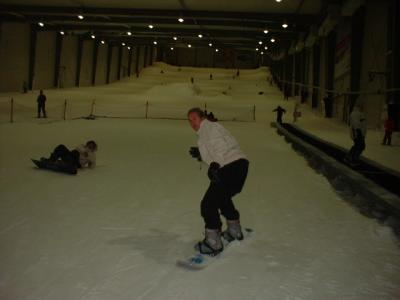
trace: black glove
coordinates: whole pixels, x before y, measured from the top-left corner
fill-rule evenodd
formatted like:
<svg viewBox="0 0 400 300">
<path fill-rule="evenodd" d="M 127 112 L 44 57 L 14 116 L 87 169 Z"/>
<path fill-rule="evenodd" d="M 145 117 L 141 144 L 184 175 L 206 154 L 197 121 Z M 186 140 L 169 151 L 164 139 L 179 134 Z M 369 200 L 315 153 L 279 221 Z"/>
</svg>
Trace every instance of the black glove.
<svg viewBox="0 0 400 300">
<path fill-rule="evenodd" d="M 214 162 L 212 162 L 209 167 L 208 172 L 208 176 L 210 180 L 210 181 L 215 183 L 220 182 L 219 172 L 220 166 L 218 163 Z"/>
<path fill-rule="evenodd" d="M 191 147 L 189 151 L 190 155 L 194 158 L 195 158 L 199 161 L 203 160 L 201 158 L 200 152 L 198 147 Z"/>
</svg>

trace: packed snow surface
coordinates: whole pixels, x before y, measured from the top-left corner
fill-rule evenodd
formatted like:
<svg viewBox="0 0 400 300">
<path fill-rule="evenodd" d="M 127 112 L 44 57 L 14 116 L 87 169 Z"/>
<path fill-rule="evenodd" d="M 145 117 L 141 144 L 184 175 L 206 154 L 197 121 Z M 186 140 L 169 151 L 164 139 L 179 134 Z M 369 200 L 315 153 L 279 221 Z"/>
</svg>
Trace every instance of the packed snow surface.
<svg viewBox="0 0 400 300">
<path fill-rule="evenodd" d="M 237 70 L 181 68 L 158 64 L 144 70 L 139 79 L 134 78 L 105 86 L 47 91 L 49 119 L 34 119 L 36 94 L 2 94 L 3 99 L 11 97 L 25 107 L 24 114 L 13 124 L 2 122 L 0 130 L 0 299 L 64 300 L 149 299 L 280 299 L 400 299 L 400 254 L 398 240 L 389 228 L 363 216 L 338 196 L 324 177 L 316 173 L 269 125 L 274 119 L 273 109 L 279 104 L 289 110 L 285 118 L 290 118 L 293 101 L 284 102 L 278 90 L 267 83 L 268 69 L 242 70 L 239 78 L 232 79 Z M 53 115 L 57 105 L 62 105 L 64 99 L 77 103 L 91 103 L 92 99 L 107 105 L 113 104 L 121 113 L 134 105 L 149 101 L 163 104 L 167 108 L 176 108 L 180 114 L 192 106 L 204 103 L 231 111 L 257 106 L 255 122 L 222 122 L 233 134 L 250 160 L 250 171 L 244 190 L 234 201 L 241 213 L 242 224 L 255 230 L 253 238 L 231 248 L 214 263 L 202 271 L 192 272 L 176 267 L 176 260 L 191 254 L 194 243 L 202 238 L 203 223 L 199 211 L 200 202 L 208 184 L 205 166 L 192 159 L 188 153 L 189 147 L 196 144 L 196 136 L 185 120 L 143 119 L 80 119 L 64 121 Z M 98 166 L 93 170 L 81 170 L 77 177 L 35 169 L 30 159 L 48 155 L 54 146 L 62 143 L 71 148 L 89 139 L 98 141 Z M 327 122 L 306 109 L 298 123 L 317 131 Z M 383 148 L 389 154 L 367 153 L 373 159 L 375 154 L 383 164 L 387 156 L 399 166 L 398 148 Z M 336 126 L 335 131 L 327 130 L 329 139 L 344 141 L 348 133 L 344 126 Z M 195 86 L 190 84 L 190 77 L 194 77 Z M 214 80 L 208 79 L 211 72 Z"/>
</svg>

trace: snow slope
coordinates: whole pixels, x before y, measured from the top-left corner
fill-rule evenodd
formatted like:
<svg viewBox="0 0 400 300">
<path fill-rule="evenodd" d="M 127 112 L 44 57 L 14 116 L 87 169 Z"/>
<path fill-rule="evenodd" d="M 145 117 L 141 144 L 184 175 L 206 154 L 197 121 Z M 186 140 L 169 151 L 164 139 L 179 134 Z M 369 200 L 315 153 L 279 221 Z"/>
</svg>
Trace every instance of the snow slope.
<svg viewBox="0 0 400 300">
<path fill-rule="evenodd" d="M 102 87 L 47 91 L 51 99 L 62 99 L 69 95 L 76 95 L 78 101 L 108 95 L 111 101 L 126 101 L 152 94 L 171 102 L 172 107 L 185 101 L 188 108 L 197 101 L 196 95 L 183 90 L 172 93 L 168 86 L 185 85 L 192 75 L 208 103 L 228 101 L 257 105 L 257 122 L 227 122 L 223 123 L 237 138 L 251 162 L 249 176 L 244 190 L 235 200 L 245 226 L 255 229 L 254 238 L 235 248 L 210 267 L 200 272 L 191 272 L 175 267 L 175 260 L 191 253 L 193 244 L 201 238 L 203 225 L 199 212 L 199 204 L 208 183 L 206 169 L 188 155 L 188 148 L 196 143 L 196 136 L 185 120 L 111 119 L 60 121 L 51 122 L 29 118 L 16 123 L 0 125 L 0 299 L 97 299 L 359 299 L 396 299 L 400 297 L 400 254 L 398 241 L 390 229 L 362 216 L 335 193 L 324 177 L 314 172 L 268 124 L 273 118 L 271 111 L 282 100 L 276 89 L 263 84 L 267 69 L 243 71 L 240 78 L 233 82 L 230 70 L 212 70 L 215 80 L 207 81 L 210 69 L 183 68 L 179 73 L 172 67 L 160 64 L 146 70 L 141 78 Z M 62 142 L 71 147 L 93 137 L 99 144 L 98 167 L 93 170 L 82 170 L 76 177 L 33 169 L 29 159 L 47 155 L 54 146 Z M 225 95 L 212 95 L 213 91 L 224 88 L 232 83 L 232 100 L 227 100 Z M 153 86 L 160 83 L 160 69 L 166 70 L 163 86 Z M 33 94 L 28 94 L 26 100 L 32 101 Z M 266 94 L 258 96 L 258 90 L 264 90 Z"/>
</svg>

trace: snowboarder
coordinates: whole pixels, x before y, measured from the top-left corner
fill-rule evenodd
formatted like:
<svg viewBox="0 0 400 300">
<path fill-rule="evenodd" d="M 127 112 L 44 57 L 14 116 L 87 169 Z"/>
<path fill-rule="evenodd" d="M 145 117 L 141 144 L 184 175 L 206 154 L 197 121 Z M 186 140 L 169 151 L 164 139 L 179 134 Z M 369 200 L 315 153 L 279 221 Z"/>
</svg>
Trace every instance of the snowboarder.
<svg viewBox="0 0 400 300">
<path fill-rule="evenodd" d="M 286 114 L 286 110 L 279 106 L 277 108 L 272 111 L 277 113 L 277 117 L 276 122 L 280 124 L 284 123 L 282 121 L 282 117 L 285 112 Z"/>
<path fill-rule="evenodd" d="M 391 145 L 391 137 L 394 130 L 395 125 L 393 120 L 389 117 L 385 120 L 384 125 L 385 131 L 385 135 L 383 140 L 382 145 Z"/>
<path fill-rule="evenodd" d="M 37 99 L 38 114 L 38 118 L 42 117 L 41 116 L 41 111 L 45 119 L 47 117 L 45 107 L 45 103 L 47 99 L 43 92 L 43 90 L 40 90 L 40 93 Z"/>
<path fill-rule="evenodd" d="M 354 144 L 350 150 L 346 158 L 347 161 L 352 164 L 357 164 L 359 160 L 360 154 L 364 151 L 365 147 L 366 127 L 366 120 L 362 111 L 362 107 L 360 104 L 356 104 L 356 105 L 353 109 L 352 113 L 350 115 L 350 134 L 352 141 L 353 139 Z"/>
<path fill-rule="evenodd" d="M 204 112 L 199 108 L 193 108 L 188 111 L 187 117 L 191 126 L 196 132 L 198 136 L 198 147 L 191 147 L 190 152 L 193 158 L 200 159 L 209 165 L 208 176 L 210 180 L 210 184 L 201 202 L 201 214 L 205 223 L 205 237 L 203 241 L 199 242 L 196 246 L 201 254 L 215 255 L 223 251 L 223 244 L 221 238 L 221 230 L 222 224 L 220 218 L 220 211 L 227 221 L 227 230 L 222 233 L 223 237 L 228 240 L 243 240 L 243 235 L 240 223 L 240 216 L 233 203 L 232 198 L 236 194 L 240 193 L 244 185 L 247 175 L 249 163 L 234 137 L 222 126 L 218 123 L 214 123 L 205 119 Z"/>
<path fill-rule="evenodd" d="M 49 163 L 55 163 L 59 160 L 74 167 L 79 168 L 88 167 L 93 169 L 96 165 L 96 156 L 95 152 L 97 151 L 97 145 L 95 141 L 91 140 L 84 145 L 83 144 L 78 146 L 73 150 L 71 151 L 64 145 L 58 145 L 51 154 L 49 159 L 44 158 L 40 159 Z"/>
</svg>

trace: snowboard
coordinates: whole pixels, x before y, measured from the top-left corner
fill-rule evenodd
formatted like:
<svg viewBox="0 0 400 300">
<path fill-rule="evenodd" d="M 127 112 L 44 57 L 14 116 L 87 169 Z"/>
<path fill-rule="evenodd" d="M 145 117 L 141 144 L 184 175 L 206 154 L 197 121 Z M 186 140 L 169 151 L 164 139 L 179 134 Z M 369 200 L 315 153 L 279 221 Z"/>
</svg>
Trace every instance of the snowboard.
<svg viewBox="0 0 400 300">
<path fill-rule="evenodd" d="M 66 163 L 61 161 L 51 162 L 46 161 L 48 160 L 39 160 L 31 159 L 34 164 L 40 169 L 44 169 L 68 174 L 75 175 L 77 174 L 77 168 Z"/>
<path fill-rule="evenodd" d="M 249 228 L 243 228 L 242 230 L 244 238 L 242 241 L 235 240 L 229 241 L 221 235 L 222 241 L 224 245 L 224 250 L 218 254 L 214 256 L 206 255 L 207 254 L 202 254 L 197 250 L 195 250 L 195 253 L 187 257 L 182 259 L 178 259 L 176 263 L 178 267 L 181 267 L 185 269 L 192 270 L 201 270 L 205 268 L 214 262 L 224 257 L 229 254 L 228 250 L 235 244 L 240 244 L 246 242 L 250 238 L 251 238 L 253 234 L 253 230 Z"/>
</svg>

